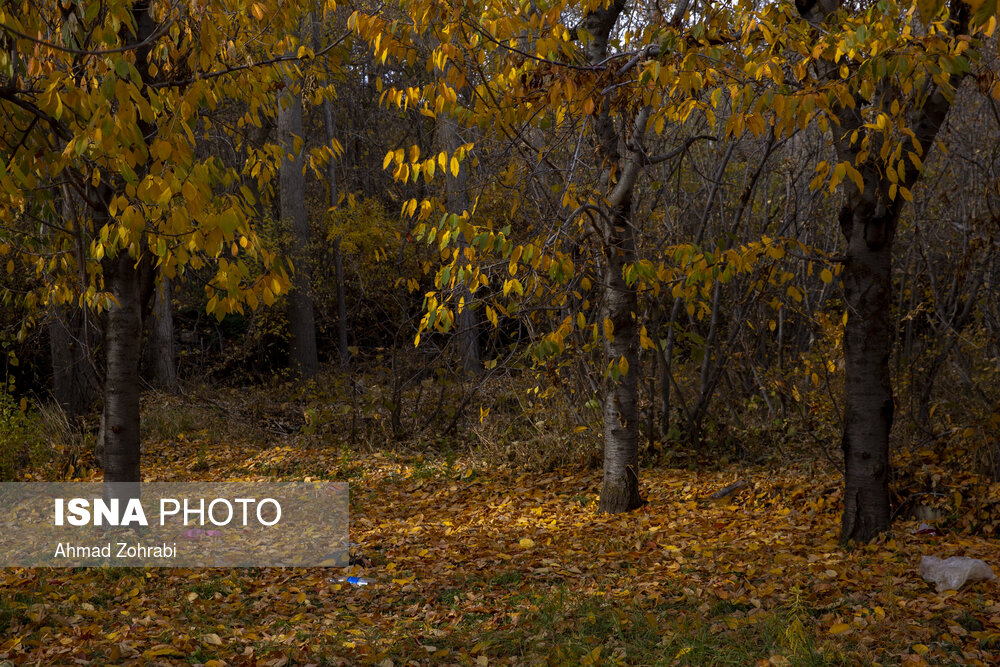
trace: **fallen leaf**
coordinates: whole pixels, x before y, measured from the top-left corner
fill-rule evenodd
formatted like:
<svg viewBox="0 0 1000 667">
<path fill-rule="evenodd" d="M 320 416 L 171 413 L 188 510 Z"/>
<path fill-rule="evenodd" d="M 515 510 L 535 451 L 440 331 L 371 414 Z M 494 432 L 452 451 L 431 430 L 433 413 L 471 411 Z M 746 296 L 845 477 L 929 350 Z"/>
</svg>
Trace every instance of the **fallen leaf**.
<svg viewBox="0 0 1000 667">
<path fill-rule="evenodd" d="M 851 630 L 851 626 L 845 623 L 836 623 L 829 629 L 829 633 L 833 635 L 839 635 L 847 633 Z"/>
</svg>

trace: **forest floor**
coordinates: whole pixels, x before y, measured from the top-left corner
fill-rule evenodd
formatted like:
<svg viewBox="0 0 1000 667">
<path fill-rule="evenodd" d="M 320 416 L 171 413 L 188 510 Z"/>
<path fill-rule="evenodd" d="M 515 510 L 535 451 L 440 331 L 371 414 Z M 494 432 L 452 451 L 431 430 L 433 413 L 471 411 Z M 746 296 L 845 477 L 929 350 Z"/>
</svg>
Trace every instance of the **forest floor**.
<svg viewBox="0 0 1000 667">
<path fill-rule="evenodd" d="M 896 521 L 893 533 L 871 545 L 846 550 L 837 545 L 842 480 L 836 470 L 790 464 L 781 469 L 735 465 L 703 470 L 665 466 L 642 469 L 642 488 L 649 505 L 621 517 L 595 513 L 600 471 L 579 468 L 522 474 L 457 456 L 440 457 L 384 452 L 350 456 L 341 448 L 204 444 L 196 434 L 146 444 L 143 459 L 148 479 L 162 481 L 258 479 L 337 479 L 351 483 L 351 539 L 361 563 L 347 569 L 0 569 L 0 664 L 407 665 L 573 664 L 684 665 L 1000 665 L 1000 579 L 939 594 L 917 574 L 921 555 L 978 557 L 998 567 L 996 541 L 958 534 L 916 535 L 917 521 Z M 715 492 L 741 479 L 748 485 L 719 502 L 707 499 Z M 372 579 L 366 588 L 330 582 L 344 573 Z"/>
</svg>

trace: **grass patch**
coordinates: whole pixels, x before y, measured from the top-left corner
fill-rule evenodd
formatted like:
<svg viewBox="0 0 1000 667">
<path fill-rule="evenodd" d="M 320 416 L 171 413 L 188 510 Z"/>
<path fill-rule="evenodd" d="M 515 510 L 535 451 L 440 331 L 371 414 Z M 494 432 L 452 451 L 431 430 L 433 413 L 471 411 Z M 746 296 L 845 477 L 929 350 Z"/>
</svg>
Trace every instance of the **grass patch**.
<svg viewBox="0 0 1000 667">
<path fill-rule="evenodd" d="M 649 606 L 621 604 L 600 595 L 580 595 L 560 586 L 548 593 L 508 600 L 507 613 L 502 616 L 470 613 L 463 614 L 460 629 L 432 639 L 433 646 L 453 652 L 469 651 L 472 646 L 492 658 L 515 658 L 528 664 L 659 665 L 749 665 L 774 657 L 777 664 L 804 667 L 850 664 L 847 658 L 822 646 L 810 619 L 796 610 L 785 608 L 762 612 L 742 603 L 717 603 L 709 616 L 691 604 L 667 602 Z M 397 662 L 428 657 L 416 642 L 394 646 L 386 655 Z M 448 589 L 441 592 L 438 600 L 450 606 L 460 601 L 460 590 Z M 520 581 L 512 571 L 492 578 L 490 586 Z"/>
<path fill-rule="evenodd" d="M 509 588 L 521 582 L 523 578 L 523 573 L 516 570 L 510 570 L 494 576 L 489 580 L 489 586 L 491 587 Z"/>
<path fill-rule="evenodd" d="M 748 611 L 753 608 L 750 604 L 725 600 L 721 600 L 713 605 L 709 613 L 711 617 L 723 616 L 737 612 L 743 612 Z"/>
<path fill-rule="evenodd" d="M 224 581 L 216 578 L 209 579 L 202 583 L 196 584 L 188 588 L 188 592 L 195 593 L 201 598 L 206 600 L 211 599 L 218 593 L 224 596 L 230 592 Z"/>
<path fill-rule="evenodd" d="M 977 617 L 967 610 L 965 610 L 954 620 L 964 629 L 969 632 L 978 632 L 983 631 L 984 627 L 981 621 Z"/>
</svg>

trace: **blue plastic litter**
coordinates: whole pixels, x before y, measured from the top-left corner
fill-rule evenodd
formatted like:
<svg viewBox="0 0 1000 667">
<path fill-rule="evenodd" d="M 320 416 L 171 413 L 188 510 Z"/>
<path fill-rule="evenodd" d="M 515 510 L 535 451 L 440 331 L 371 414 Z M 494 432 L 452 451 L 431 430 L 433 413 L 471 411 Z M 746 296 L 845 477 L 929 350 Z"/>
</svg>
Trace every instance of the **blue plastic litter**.
<svg viewBox="0 0 1000 667">
<path fill-rule="evenodd" d="M 331 582 L 342 583 L 346 583 L 357 586 L 366 586 L 372 583 L 371 580 L 360 577 L 351 576 L 347 577 L 338 577 L 334 579 L 330 579 Z"/>
</svg>

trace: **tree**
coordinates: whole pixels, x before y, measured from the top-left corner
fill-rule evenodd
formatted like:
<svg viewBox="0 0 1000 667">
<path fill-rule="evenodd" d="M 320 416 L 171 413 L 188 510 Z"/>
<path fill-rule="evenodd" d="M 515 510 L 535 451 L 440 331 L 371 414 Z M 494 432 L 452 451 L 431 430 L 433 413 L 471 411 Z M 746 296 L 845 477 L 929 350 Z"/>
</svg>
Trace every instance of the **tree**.
<svg viewBox="0 0 1000 667">
<path fill-rule="evenodd" d="M 152 316 L 149 335 L 148 362 L 152 378 L 152 384 L 157 388 L 171 393 L 177 389 L 177 375 L 176 370 L 172 299 L 172 285 L 169 278 L 161 276 L 157 282 L 153 299 Z"/>
<path fill-rule="evenodd" d="M 456 327 L 457 340 L 463 369 L 470 373 L 477 373 L 482 370 L 482 364 L 479 341 L 479 316 L 472 306 L 472 294 L 464 284 L 458 287 L 458 298 L 470 306 L 458 309 Z M 462 217 L 468 217 L 472 210 L 469 194 L 468 164 L 461 164 L 457 174 L 446 173 L 446 205 L 452 211 Z M 461 141 L 459 133 L 460 129 L 455 119 L 446 113 L 440 113 L 437 118 L 437 131 L 442 150 L 447 154 L 454 154 L 465 142 Z M 460 254 L 464 255 L 469 242 L 461 232 L 457 241 Z"/>
<path fill-rule="evenodd" d="M 333 258 L 336 287 L 337 311 L 338 354 L 342 370 L 347 371 L 350 365 L 350 353 L 348 347 L 348 320 L 346 302 L 346 292 L 343 259 L 341 248 L 341 238 L 337 236 L 331 240 L 331 250 Z M 339 189 L 336 168 L 337 156 L 344 151 L 337 140 L 332 103 L 325 95 L 320 103 L 327 146 L 330 152 L 327 161 L 327 181 L 329 206 L 331 210 L 339 204 Z M 321 22 L 315 11 L 311 21 L 312 29 L 313 49 L 320 49 L 322 44 L 321 35 Z M 329 78 L 332 69 L 329 65 L 330 58 L 326 58 L 324 73 Z"/>
<path fill-rule="evenodd" d="M 626 281 L 626 268 L 636 262 L 635 227 L 632 220 L 632 192 L 639 170 L 638 155 L 621 155 L 625 126 L 616 129 L 609 100 L 604 100 L 593 122 L 597 158 L 602 167 L 600 182 L 605 190 L 604 202 L 596 205 L 595 225 L 600 235 L 603 255 L 597 279 L 603 287 L 601 317 L 605 327 L 604 344 L 605 358 L 617 365 L 618 375 L 605 391 L 603 398 L 604 440 L 604 477 L 598 509 L 605 512 L 629 511 L 644 504 L 639 492 L 638 465 L 638 306 L 635 288 Z M 596 68 L 608 57 L 611 35 L 626 4 L 625 0 L 615 0 L 606 7 L 597 8 L 585 14 L 580 26 L 590 37 L 584 48 L 588 64 Z M 643 110 L 635 123 L 634 136 L 640 137 L 644 134 L 647 111 Z"/>
<path fill-rule="evenodd" d="M 311 269 L 308 253 L 310 233 L 307 211 L 305 176 L 305 137 L 303 129 L 302 95 L 298 88 L 300 84 L 286 76 L 284 90 L 278 102 L 278 137 L 283 156 L 280 169 L 280 211 L 282 220 L 288 231 L 290 250 L 288 254 L 294 263 L 295 269 L 292 289 L 288 298 L 288 315 L 291 338 L 291 357 L 294 368 L 303 377 L 312 377 L 318 370 L 318 360 L 315 322 L 311 290 Z"/>
<path fill-rule="evenodd" d="M 678 156 L 687 146 L 662 156 L 649 157 L 642 148 L 648 122 L 655 117 L 656 132 L 662 132 L 667 118 L 690 113 L 688 92 L 701 84 L 682 72 L 682 94 L 671 100 L 668 83 L 657 78 L 650 87 L 647 69 L 659 51 L 652 42 L 661 30 L 674 30 L 661 18 L 646 23 L 638 33 L 619 39 L 619 20 L 629 5 L 617 0 L 609 4 L 585 3 L 512 13 L 487 1 L 463 8 L 418 1 L 405 3 L 406 23 L 355 13 L 351 25 L 373 45 L 375 56 L 411 62 L 420 45 L 433 44 L 425 60 L 436 81 L 421 88 L 397 86 L 385 92 L 386 99 L 402 108 L 417 107 L 424 116 L 450 115 L 469 126 L 486 129 L 512 153 L 520 150 L 528 126 L 550 127 L 577 123 L 589 129 L 596 173 L 589 182 L 573 183 L 573 168 L 564 190 L 562 228 L 573 225 L 576 245 L 589 238 L 598 248 L 583 282 L 599 286 L 600 311 L 596 321 L 572 314 L 536 348 L 539 358 L 564 349 L 566 336 L 576 327 L 594 332 L 603 341 L 604 357 L 597 372 L 603 377 L 604 471 L 600 510 L 619 513 L 641 506 L 638 471 L 638 352 L 641 340 L 636 291 L 641 275 L 657 280 L 646 271 L 637 271 L 636 221 L 632 219 L 632 191 L 645 166 Z M 515 244 L 489 221 L 477 226 L 466 217 L 444 214 L 437 226 L 426 224 L 434 208 L 431 201 L 413 199 L 403 205 L 403 212 L 418 219 L 418 236 L 441 246 L 445 261 L 435 280 L 439 292 L 429 293 L 421 329 L 449 330 L 469 304 L 457 286 L 466 286 L 474 298 L 489 285 L 490 276 L 470 260 L 493 254 L 508 264 L 510 277 L 503 281 L 502 298 L 530 299 L 543 292 L 542 281 L 565 285 L 579 272 L 562 244 L 564 239 L 547 231 L 529 243 Z M 419 149 L 389 151 L 385 164 L 399 181 L 434 178 L 436 166 L 458 179 L 469 148 L 464 146 L 421 160 Z M 669 68 L 683 66 L 684 37 L 678 38 Z M 497 311 L 512 312 L 493 297 L 486 316 L 496 325 Z M 680 26 L 689 4 L 681 1 L 670 24 Z M 467 86 L 473 93 L 464 104 L 456 91 Z M 567 304 L 565 292 L 559 291 L 549 303 Z M 652 8 L 636 8 L 635 16 L 654 15 Z M 570 27 L 564 19 L 575 14 L 583 17 Z"/>
<path fill-rule="evenodd" d="M 830 2 L 812 7 L 797 3 L 804 16 L 829 29 L 825 38 L 817 38 L 819 81 L 834 81 L 824 109 L 830 122 L 837 164 L 833 169 L 820 164 L 821 177 L 831 172 L 831 187 L 844 180 L 846 191 L 838 222 L 847 245 L 842 276 L 847 319 L 844 340 L 846 371 L 844 430 L 842 444 L 845 468 L 845 502 L 840 540 L 866 542 L 890 527 L 890 437 L 895 409 L 889 363 L 896 326 L 892 318 L 892 251 L 902 211 L 922 173 L 922 166 L 952 105 L 958 86 L 971 69 L 970 6 L 957 1 L 949 3 L 943 16 L 944 2 L 920 3 L 920 15 L 927 29 L 922 36 L 906 8 L 887 1 L 865 12 L 845 14 Z M 859 54 L 839 64 L 837 54 L 847 49 Z M 994 12 L 977 16 L 980 26 Z M 857 40 L 863 28 L 871 40 Z"/>
<path fill-rule="evenodd" d="M 237 171 L 214 156 L 196 157 L 197 140 L 210 122 L 202 117 L 225 99 L 239 101 L 251 110 L 239 125 L 256 116 L 276 78 L 272 65 L 289 58 L 272 55 L 245 27 L 268 11 L 277 27 L 295 25 L 301 16 L 294 7 L 248 3 L 209 3 L 194 14 L 188 8 L 149 0 L 71 6 L 7 2 L 0 11 L 0 110 L 7 119 L 2 131 L 3 167 L 0 171 L 0 214 L 14 261 L 50 277 L 24 299 L 27 306 L 91 306 L 106 313 L 104 436 L 105 481 L 132 482 L 140 480 L 139 387 L 140 339 L 144 309 L 153 291 L 155 270 L 170 280 L 210 262 L 217 268 L 207 287 L 207 310 L 217 316 L 272 300 L 288 286 L 288 278 L 276 256 L 264 247 L 250 221 L 254 197 L 239 181 Z M 59 220 L 48 191 L 53 185 L 66 186 L 82 203 L 80 214 L 41 236 L 32 232 L 32 219 Z M 254 177 L 270 178 L 273 163 L 256 159 Z"/>
<path fill-rule="evenodd" d="M 785 5 L 710 7 L 685 20 L 686 3 L 679 3 L 669 21 L 658 7 L 635 7 L 627 31 L 614 27 L 628 7 L 623 1 L 570 3 L 513 12 L 489 2 L 456 5 L 413 0 L 403 5 L 408 18 L 391 22 L 355 13 L 352 26 L 373 45 L 376 57 L 413 61 L 417 42 L 434 43 L 426 62 L 438 81 L 418 89 L 397 84 L 383 94 L 389 102 L 433 116 L 446 111 L 503 142 L 511 153 L 523 148 L 526 127 L 556 128 L 580 118 L 592 128 L 597 179 L 565 187 L 563 206 L 571 210 L 579 239 L 598 238 L 603 251 L 589 268 L 602 291 L 601 315 L 596 322 L 579 313 L 541 341 L 557 353 L 575 326 L 602 335 L 610 384 L 604 394 L 605 478 L 601 508 L 610 511 L 628 510 L 639 502 L 635 457 L 636 352 L 642 341 L 633 285 L 661 288 L 679 274 L 636 257 L 631 199 L 637 175 L 655 160 L 643 149 L 647 125 L 659 136 L 669 124 L 686 122 L 695 110 L 720 134 L 789 137 L 809 126 L 831 133 L 837 164 L 820 163 L 814 186 L 845 187 L 847 197 L 839 220 L 848 245 L 842 273 L 849 312 L 847 331 L 847 416 L 843 438 L 848 474 L 843 539 L 867 540 L 888 526 L 888 436 L 893 418 L 889 379 L 891 245 L 902 206 L 920 175 L 922 156 L 929 150 L 973 54 L 967 25 L 985 26 L 996 10 L 994 3 L 970 3 L 977 16 L 970 25 L 966 5 L 955 1 L 944 20 L 936 16 L 944 3 L 919 3 L 927 30 L 922 33 L 906 6 L 886 1 L 843 14 L 833 2 L 797 2 L 803 21 Z M 419 232 L 445 249 L 454 238 L 468 237 L 475 252 L 509 261 L 511 277 L 503 279 L 503 297 L 538 298 L 544 293 L 538 273 L 518 274 L 522 266 L 550 268 L 550 277 L 580 274 L 546 240 L 516 245 L 507 231 L 443 218 L 439 225 L 427 224 L 432 207 L 413 199 L 402 210 L 417 219 Z M 764 237 L 739 248 L 695 249 L 705 268 L 689 264 L 681 278 L 688 285 L 715 286 L 711 314 L 718 320 L 718 281 L 751 267 L 765 251 L 779 258 L 786 253 L 780 240 Z M 436 285 L 440 290 L 463 281 L 479 299 L 492 276 L 478 269 L 462 270 L 457 251 L 445 257 Z M 400 149 L 386 156 L 386 166 L 402 181 L 433 178 L 434 163 Z M 456 320 L 445 293 L 430 292 L 423 327 L 447 330 Z M 697 424 L 715 382 L 704 362 Z M 458 105 L 454 89 L 468 85 L 476 92 L 468 104 Z M 690 297 L 690 290 L 674 288 L 674 296 Z"/>
</svg>

